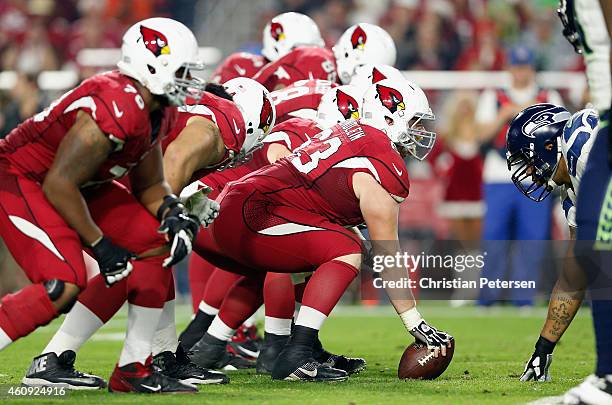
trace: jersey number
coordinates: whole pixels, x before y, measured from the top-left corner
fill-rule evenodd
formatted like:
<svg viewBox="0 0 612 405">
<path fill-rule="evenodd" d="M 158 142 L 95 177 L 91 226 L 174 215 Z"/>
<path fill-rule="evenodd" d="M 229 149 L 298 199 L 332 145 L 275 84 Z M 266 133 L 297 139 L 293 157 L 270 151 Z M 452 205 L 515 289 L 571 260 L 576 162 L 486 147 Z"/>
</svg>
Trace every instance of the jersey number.
<svg viewBox="0 0 612 405">
<path fill-rule="evenodd" d="M 327 73 L 327 80 L 331 81 L 332 82 L 336 82 L 337 75 L 336 70 L 334 63 L 328 60 L 327 60 L 323 62 L 322 61 L 321 66 L 325 73 Z"/>
<path fill-rule="evenodd" d="M 318 149 L 313 152 L 308 154 L 303 151 L 297 151 L 297 156 L 292 159 L 291 162 L 300 172 L 307 174 L 318 167 L 320 160 L 324 160 L 328 158 L 338 151 L 341 145 L 341 140 L 337 137 L 333 137 L 322 142 Z"/>
</svg>

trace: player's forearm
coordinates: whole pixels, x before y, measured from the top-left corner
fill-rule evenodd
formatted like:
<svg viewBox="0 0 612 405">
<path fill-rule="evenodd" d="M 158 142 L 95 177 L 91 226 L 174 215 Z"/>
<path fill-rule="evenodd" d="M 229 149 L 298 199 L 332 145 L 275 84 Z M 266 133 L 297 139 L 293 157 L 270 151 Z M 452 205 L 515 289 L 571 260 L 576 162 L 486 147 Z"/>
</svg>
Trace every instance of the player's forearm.
<svg viewBox="0 0 612 405">
<path fill-rule="evenodd" d="M 102 236 L 102 232 L 92 219 L 86 203 L 77 185 L 67 180 L 50 175 L 48 175 L 43 184 L 43 191 L 46 197 L 71 228 L 75 230 L 85 244 L 90 245 Z"/>
<path fill-rule="evenodd" d="M 157 215 L 157 212 L 163 201 L 163 198 L 168 195 L 173 194 L 173 191 L 167 183 L 167 182 L 162 180 L 162 181 L 156 183 L 139 192 L 136 196 L 142 205 L 145 206 L 148 211 L 155 216 Z"/>
</svg>

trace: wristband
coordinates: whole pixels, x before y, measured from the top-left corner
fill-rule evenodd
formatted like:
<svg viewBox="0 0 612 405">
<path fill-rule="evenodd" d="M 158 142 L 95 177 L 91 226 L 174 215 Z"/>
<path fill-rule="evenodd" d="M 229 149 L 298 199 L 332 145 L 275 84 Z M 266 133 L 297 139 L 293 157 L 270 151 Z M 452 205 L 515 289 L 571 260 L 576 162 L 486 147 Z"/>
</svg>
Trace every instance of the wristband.
<svg viewBox="0 0 612 405">
<path fill-rule="evenodd" d="M 417 327 L 423 320 L 421 315 L 415 307 L 404 312 L 399 315 L 403 322 L 407 330 L 409 331 Z"/>
<path fill-rule="evenodd" d="M 535 346 L 536 352 L 539 352 L 547 354 L 552 354 L 556 344 L 556 342 L 553 342 L 541 336 L 540 336 Z"/>
<path fill-rule="evenodd" d="M 162 216 L 166 210 L 174 208 L 176 205 L 180 204 L 180 202 L 177 197 L 173 194 L 172 194 L 165 196 L 162 203 L 159 207 L 156 214 L 157 219 L 161 222 L 163 218 Z"/>
<path fill-rule="evenodd" d="M 104 239 L 104 235 L 101 235 L 100 237 L 90 244 L 88 246 L 89 248 L 93 248 L 97 245 Z"/>
</svg>

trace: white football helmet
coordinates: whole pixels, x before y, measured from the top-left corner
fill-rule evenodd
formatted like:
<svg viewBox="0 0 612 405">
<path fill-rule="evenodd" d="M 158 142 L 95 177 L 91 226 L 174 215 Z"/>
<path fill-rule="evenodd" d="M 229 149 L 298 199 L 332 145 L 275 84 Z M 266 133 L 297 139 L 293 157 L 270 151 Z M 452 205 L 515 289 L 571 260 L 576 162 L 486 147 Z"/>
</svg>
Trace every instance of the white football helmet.
<svg viewBox="0 0 612 405">
<path fill-rule="evenodd" d="M 362 94 L 369 89 L 371 85 L 382 80 L 388 79 L 394 82 L 403 81 L 407 78 L 397 69 L 389 65 L 381 64 L 365 64 L 356 68 L 355 73 L 351 79 L 350 84 L 358 87 L 363 90 Z"/>
<path fill-rule="evenodd" d="M 261 52 L 264 57 L 271 61 L 275 61 L 288 53 L 295 48 L 301 46 L 316 46 L 323 47 L 324 43 L 317 25 L 311 18 L 303 14 L 294 12 L 287 12 L 274 17 L 265 27 L 263 31 L 263 47 Z"/>
<path fill-rule="evenodd" d="M 204 88 L 204 83 L 198 79 L 191 78 L 190 70 L 204 70 L 204 64 L 198 61 L 198 44 L 191 30 L 180 22 L 167 18 L 150 18 L 139 22 L 130 27 L 124 35 L 121 51 L 121 58 L 117 65 L 121 73 L 138 81 L 153 94 L 167 97 L 170 103 L 174 105 L 183 105 L 187 96 L 199 98 Z"/>
<path fill-rule="evenodd" d="M 323 95 L 317 110 L 317 116 L 316 120 L 319 126 L 323 128 L 329 128 L 336 124 L 349 119 L 358 119 L 360 115 L 363 91 L 357 87 L 349 85 L 343 85 L 331 89 Z"/>
<path fill-rule="evenodd" d="M 367 91 L 364 96 L 362 108 L 362 122 L 383 131 L 398 148 L 406 150 L 419 160 L 424 160 L 434 146 L 436 133 L 425 128 L 435 119 L 431 110 L 426 96 L 422 89 L 415 84 L 406 80 L 400 82 L 386 79 L 373 84 Z"/>
<path fill-rule="evenodd" d="M 350 83 L 352 77 L 355 73 L 357 67 L 366 64 L 379 64 L 394 65 L 396 61 L 396 47 L 393 40 L 389 34 L 379 26 L 367 23 L 361 23 L 352 26 L 345 31 L 333 48 L 334 55 L 336 59 L 337 71 L 341 80 L 345 84 Z"/>
<path fill-rule="evenodd" d="M 250 160 L 252 153 L 262 146 L 262 141 L 270 132 L 275 123 L 276 115 L 275 106 L 269 91 L 255 80 L 249 78 L 237 77 L 226 82 L 222 85 L 228 93 L 233 96 L 233 101 L 241 112 L 244 120 L 246 131 L 245 140 L 238 155 L 234 157 L 230 163 L 230 166 L 237 166 Z"/>
</svg>

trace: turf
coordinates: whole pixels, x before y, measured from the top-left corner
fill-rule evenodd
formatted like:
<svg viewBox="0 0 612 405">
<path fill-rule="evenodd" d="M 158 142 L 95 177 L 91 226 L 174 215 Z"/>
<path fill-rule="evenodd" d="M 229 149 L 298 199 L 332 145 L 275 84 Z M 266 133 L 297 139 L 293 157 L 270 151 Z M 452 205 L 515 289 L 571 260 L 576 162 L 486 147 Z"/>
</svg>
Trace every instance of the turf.
<svg viewBox="0 0 612 405">
<path fill-rule="evenodd" d="M 418 404 L 518 404 L 545 396 L 560 394 L 592 372 L 594 361 L 592 326 L 588 309 L 582 309 L 556 351 L 552 367 L 553 383 L 520 383 L 517 378 L 531 352 L 545 313 L 543 308 L 525 312 L 510 308 L 483 310 L 472 308 L 452 308 L 436 305 L 422 307 L 421 311 L 431 323 L 453 334 L 457 343 L 454 359 L 447 371 L 435 381 L 399 381 L 396 376 L 397 363 L 404 348 L 412 341 L 391 308 L 341 307 L 330 318 L 322 333 L 322 341 L 332 351 L 367 358 L 368 369 L 347 382 L 331 384 L 273 382 L 267 377 L 248 372 L 233 372 L 230 385 L 201 387 L 199 394 L 174 396 L 110 394 L 104 391 L 70 393 L 68 401 L 82 404 L 188 404 L 192 403 L 205 404 L 243 403 L 272 404 L 306 403 L 311 404 L 394 404 L 408 401 Z M 126 317 L 123 311 L 82 348 L 77 360 L 77 369 L 108 377 L 119 355 Z M 38 354 L 59 325 L 58 320 L 0 353 L 0 384 L 18 385 L 33 356 Z M 65 399 L 36 398 L 32 399 L 9 397 L 16 403 L 67 403 Z M 188 307 L 178 308 L 180 327 L 187 322 Z"/>
</svg>

